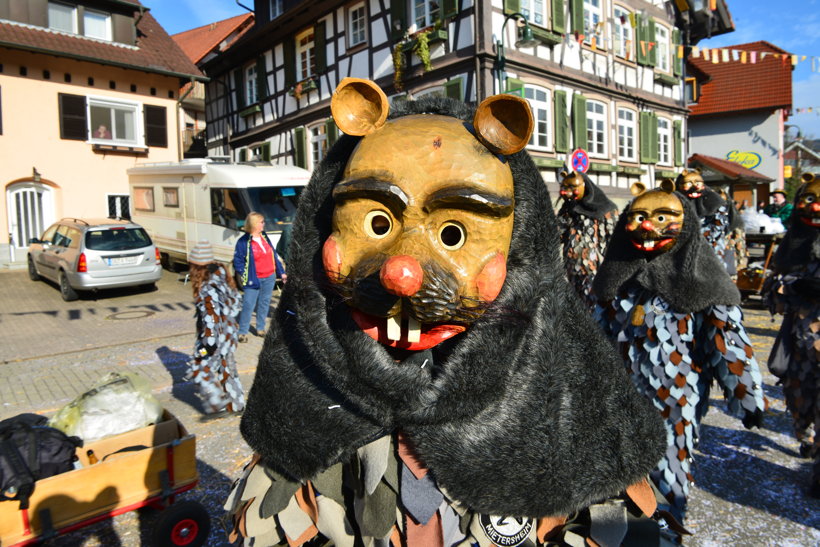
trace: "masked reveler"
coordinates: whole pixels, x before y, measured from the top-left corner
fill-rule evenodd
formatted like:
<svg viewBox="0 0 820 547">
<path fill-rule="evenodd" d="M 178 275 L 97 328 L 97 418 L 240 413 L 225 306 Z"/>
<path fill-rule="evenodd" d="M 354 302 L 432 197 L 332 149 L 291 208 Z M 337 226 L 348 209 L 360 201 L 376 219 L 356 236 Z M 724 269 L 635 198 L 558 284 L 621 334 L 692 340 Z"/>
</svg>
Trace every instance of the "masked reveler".
<svg viewBox="0 0 820 547">
<path fill-rule="evenodd" d="M 729 238 L 732 228 L 733 221 L 730 203 L 725 200 L 716 192 L 707 186 L 702 177 L 700 169 L 690 170 L 684 169 L 675 180 L 675 188 L 690 201 L 700 221 L 700 231 L 711 246 L 730 276 L 737 275 L 735 260 L 731 256 L 727 257 L 727 253 L 731 253 Z"/>
<path fill-rule="evenodd" d="M 645 192 L 642 184 L 637 183 L 631 188 L 636 197 L 621 215 L 592 289 L 599 301 L 595 314 L 604 330 L 618 345 L 637 389 L 652 402 L 667 422 L 667 451 L 651 476 L 670 504 L 673 515 L 683 519 L 692 475 L 691 468 L 694 441 L 700 417 L 696 411 L 699 401 L 708 395 L 708 387 L 714 377 L 723 389 L 730 411 L 742 415 L 745 427 L 759 425 L 765 406 L 761 375 L 747 334 L 742 324 L 739 292 L 700 233 L 700 223 L 691 201 L 673 189 L 673 182 L 667 178 L 660 189 Z"/>
<path fill-rule="evenodd" d="M 644 478 L 663 453 L 663 422 L 623 375 L 621 360 L 568 287 L 560 263 L 556 224 L 542 177 L 524 149 L 533 124 L 527 101 L 510 95 L 491 96 L 475 109 L 451 99 L 429 98 L 400 104 L 388 115 L 387 97 L 370 81 L 347 78 L 338 86 L 331 103 L 332 116 L 343 133 L 301 194 L 289 259 L 289 278 L 261 356 L 240 429 L 255 454 L 225 505 L 234 520 L 234 532 L 256 545 L 299 544 L 321 535 L 338 545 L 428 546 L 466 544 L 497 545 L 543 544 L 550 536 L 579 542 L 591 536 L 601 544 L 620 543 L 636 521 L 650 525 L 657 544 L 660 531 L 657 522 L 648 518 L 655 510 L 653 493 Z"/>
<path fill-rule="evenodd" d="M 787 408 L 791 414 L 796 437 L 800 444 L 800 455 L 814 459 L 809 492 L 815 497 L 820 497 L 820 364 L 820 261 L 820 179 L 815 179 L 814 174 L 804 174 L 804 183 L 797 192 L 792 222 L 774 257 L 773 264 L 774 276 L 768 280 L 764 292 L 771 311 L 783 314 L 784 318 L 768 362 L 770 371 L 781 379 Z"/>
<path fill-rule="evenodd" d="M 574 171 L 570 172 L 565 170 L 560 173 L 561 178 L 559 195 L 565 200 L 557 214 L 558 223 L 563 252 L 562 256 L 567 277 L 577 293 L 593 308 L 594 300 L 590 294 L 592 282 L 604 255 L 605 249 L 617 220 L 618 211 L 616 206 L 597 185 L 592 182 L 586 174 Z"/>
</svg>

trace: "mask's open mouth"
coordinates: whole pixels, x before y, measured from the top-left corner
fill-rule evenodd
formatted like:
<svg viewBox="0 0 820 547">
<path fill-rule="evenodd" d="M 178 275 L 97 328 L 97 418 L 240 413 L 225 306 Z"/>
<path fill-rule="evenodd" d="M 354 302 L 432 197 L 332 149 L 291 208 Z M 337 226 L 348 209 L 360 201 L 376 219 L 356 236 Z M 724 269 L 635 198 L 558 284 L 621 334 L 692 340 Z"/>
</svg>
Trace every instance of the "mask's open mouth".
<svg viewBox="0 0 820 547">
<path fill-rule="evenodd" d="M 701 197 L 702 193 L 700 192 L 692 192 L 687 195 L 691 198 L 694 199 Z"/>
<path fill-rule="evenodd" d="M 633 239 L 631 240 L 632 244 L 636 249 L 647 252 L 653 252 L 658 251 L 666 247 L 670 242 L 674 241 L 674 238 L 664 238 L 657 240 L 637 240 Z"/>
<path fill-rule="evenodd" d="M 801 216 L 800 219 L 803 223 L 809 226 L 816 227 L 820 227 L 820 218 L 813 217 L 809 217 Z"/>
<path fill-rule="evenodd" d="M 397 315 L 386 318 L 369 315 L 354 309 L 352 313 L 352 317 L 359 327 L 373 339 L 387 346 L 413 351 L 418 351 L 428 349 L 466 330 L 467 326 L 460 324 L 451 324 L 443 323 L 423 325 L 413 318 Z"/>
</svg>

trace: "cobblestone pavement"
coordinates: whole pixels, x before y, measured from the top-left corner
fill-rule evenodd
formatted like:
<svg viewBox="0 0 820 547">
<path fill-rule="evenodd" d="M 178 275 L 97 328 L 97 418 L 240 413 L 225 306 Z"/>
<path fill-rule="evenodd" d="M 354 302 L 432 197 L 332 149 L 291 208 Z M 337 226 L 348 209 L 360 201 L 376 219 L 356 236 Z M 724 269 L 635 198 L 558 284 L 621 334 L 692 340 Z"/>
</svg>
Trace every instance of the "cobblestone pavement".
<svg viewBox="0 0 820 547">
<path fill-rule="evenodd" d="M 28 281 L 25 271 L 0 272 L 0 340 L 0 419 L 26 410 L 50 415 L 111 370 L 135 370 L 150 380 L 159 401 L 196 436 L 200 486 L 184 497 L 201 500 L 212 517 L 212 532 L 207 545 L 230 546 L 222 522 L 222 505 L 233 481 L 251 453 L 238 431 L 238 417 L 200 423 L 201 409 L 192 385 L 184 380 L 185 364 L 194 342 L 190 287 L 167 271 L 154 292 L 128 290 L 106 293 L 71 303 L 63 303 L 55 286 Z M 686 526 L 694 533 L 684 544 L 695 546 L 741 545 L 820 546 L 820 501 L 806 497 L 805 488 L 809 475 L 809 462 L 798 458 L 780 388 L 775 385 L 775 378 L 763 372 L 771 408 L 762 430 L 745 430 L 739 420 L 726 414 L 721 395 L 713 396 L 713 406 L 704 423 L 702 437 L 695 463 L 695 479 Z M 148 510 L 128 513 L 57 539 L 55 545 L 132 547 L 150 544 L 150 531 L 157 512 Z M 746 323 L 761 363 L 765 361 L 778 326 L 756 302 L 746 306 Z M 262 339 L 251 336 L 249 343 L 238 346 L 237 361 L 244 387 L 250 388 Z"/>
</svg>

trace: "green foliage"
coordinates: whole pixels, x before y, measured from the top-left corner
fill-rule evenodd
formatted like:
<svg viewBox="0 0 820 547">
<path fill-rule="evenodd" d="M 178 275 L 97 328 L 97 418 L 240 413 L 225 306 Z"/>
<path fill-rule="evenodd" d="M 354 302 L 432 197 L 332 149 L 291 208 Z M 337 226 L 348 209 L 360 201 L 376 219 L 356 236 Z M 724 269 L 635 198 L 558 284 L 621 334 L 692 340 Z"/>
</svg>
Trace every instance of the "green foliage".
<svg viewBox="0 0 820 547">
<path fill-rule="evenodd" d="M 429 46 L 429 31 L 425 32 L 420 32 L 415 38 L 415 43 L 412 50 L 422 63 L 424 68 L 424 72 L 432 71 L 433 67 L 431 62 Z"/>
<path fill-rule="evenodd" d="M 402 49 L 402 42 L 395 44 L 393 51 L 394 79 L 394 88 L 399 92 L 403 90 L 403 83 L 405 64 L 406 61 L 404 53 Z"/>
</svg>

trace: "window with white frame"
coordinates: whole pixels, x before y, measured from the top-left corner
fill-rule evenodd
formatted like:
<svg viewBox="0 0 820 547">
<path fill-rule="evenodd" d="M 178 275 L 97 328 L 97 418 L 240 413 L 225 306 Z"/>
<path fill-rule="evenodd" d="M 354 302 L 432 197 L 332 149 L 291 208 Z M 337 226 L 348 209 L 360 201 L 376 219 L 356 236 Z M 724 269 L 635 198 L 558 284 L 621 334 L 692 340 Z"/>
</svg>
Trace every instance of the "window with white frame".
<svg viewBox="0 0 820 547">
<path fill-rule="evenodd" d="M 441 18 L 441 11 L 440 0 L 413 0 L 413 19 L 416 26 L 419 29 L 431 26 L 435 24 L 435 22 Z"/>
<path fill-rule="evenodd" d="M 257 73 L 257 67 L 255 63 L 245 68 L 245 85 L 246 105 L 254 105 L 258 100 L 258 92 L 257 79 L 259 76 Z"/>
<path fill-rule="evenodd" d="M 604 104 L 598 101 L 588 100 L 586 104 L 587 110 L 587 135 L 588 151 L 590 155 L 601 157 L 605 157 L 607 153 L 606 138 L 607 125 L 606 108 Z"/>
<path fill-rule="evenodd" d="M 353 5 L 348 10 L 348 47 L 353 47 L 365 43 L 367 39 L 367 28 L 366 7 L 364 1 Z"/>
<path fill-rule="evenodd" d="M 49 28 L 75 34 L 78 32 L 77 23 L 76 7 L 74 6 L 57 2 L 48 2 L 48 24 Z"/>
<path fill-rule="evenodd" d="M 630 109 L 618 108 L 618 123 L 617 127 L 618 135 L 618 158 L 627 161 L 636 161 L 636 113 Z"/>
<path fill-rule="evenodd" d="M 660 25 L 656 25 L 655 33 L 656 45 L 656 56 L 657 62 L 656 67 L 661 71 L 666 72 L 670 72 L 670 53 L 669 30 L 665 27 Z"/>
<path fill-rule="evenodd" d="M 309 132 L 309 139 L 311 154 L 312 165 L 308 169 L 314 169 L 324 158 L 328 149 L 326 126 L 324 123 L 319 123 L 308 128 Z"/>
<path fill-rule="evenodd" d="M 524 96 L 528 101 L 530 105 L 534 121 L 534 129 L 527 148 L 539 150 L 548 150 L 552 147 L 550 129 L 551 125 L 550 120 L 551 105 L 550 100 L 550 91 L 541 87 L 525 85 L 524 90 Z"/>
<path fill-rule="evenodd" d="M 269 11 L 271 20 L 276 18 L 283 14 L 283 0 L 269 0 Z"/>
<path fill-rule="evenodd" d="M 142 124 L 138 123 L 140 112 L 140 103 L 128 101 L 121 101 L 98 97 L 87 97 L 90 141 L 103 143 L 132 146 L 143 146 L 143 138 L 141 128 Z"/>
<path fill-rule="evenodd" d="M 546 6 L 545 8 L 546 0 L 520 0 L 519 7 L 519 11 L 527 17 L 529 23 L 544 27 L 547 25 Z"/>
<path fill-rule="evenodd" d="M 629 17 L 630 13 L 619 6 L 614 6 L 614 29 L 613 46 L 615 55 L 627 59 L 632 59 L 633 55 L 634 42 L 633 31 Z"/>
<path fill-rule="evenodd" d="M 112 37 L 111 14 L 97 11 L 86 8 L 83 15 L 84 25 L 84 35 L 102 40 L 111 41 Z"/>
<path fill-rule="evenodd" d="M 297 35 L 296 39 L 297 51 L 297 66 L 298 72 L 297 76 L 299 80 L 303 80 L 315 74 L 316 67 L 315 62 L 314 32 L 313 27 Z"/>
<path fill-rule="evenodd" d="M 584 42 L 590 44 L 593 36 L 595 36 L 598 47 L 604 47 L 602 40 L 603 36 L 603 31 L 602 0 L 583 0 L 583 5 L 585 37 Z"/>
<path fill-rule="evenodd" d="M 658 124 L 658 163 L 667 165 L 671 165 L 672 161 L 671 151 L 672 133 L 671 134 L 672 124 L 668 119 L 662 118 L 657 118 Z"/>
</svg>

